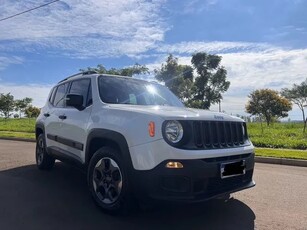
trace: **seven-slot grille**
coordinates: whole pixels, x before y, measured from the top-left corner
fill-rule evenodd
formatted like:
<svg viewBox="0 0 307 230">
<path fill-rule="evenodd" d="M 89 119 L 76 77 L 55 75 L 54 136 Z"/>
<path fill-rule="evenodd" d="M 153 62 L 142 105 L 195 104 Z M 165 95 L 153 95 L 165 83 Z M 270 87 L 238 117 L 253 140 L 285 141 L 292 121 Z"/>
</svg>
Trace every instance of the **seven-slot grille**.
<svg viewBox="0 0 307 230">
<path fill-rule="evenodd" d="M 238 147 L 244 145 L 247 140 L 247 133 L 246 124 L 242 122 L 217 121 L 195 121 L 193 123 L 194 141 L 195 145 L 199 148 L 204 148 L 208 149 L 217 148 L 221 148 Z"/>
</svg>

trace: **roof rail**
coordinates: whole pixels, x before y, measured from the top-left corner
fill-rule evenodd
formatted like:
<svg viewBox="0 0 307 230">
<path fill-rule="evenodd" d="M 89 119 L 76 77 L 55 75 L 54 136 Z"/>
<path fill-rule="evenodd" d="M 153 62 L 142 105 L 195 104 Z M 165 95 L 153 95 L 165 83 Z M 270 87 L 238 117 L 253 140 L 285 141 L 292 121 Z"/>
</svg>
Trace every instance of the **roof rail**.
<svg viewBox="0 0 307 230">
<path fill-rule="evenodd" d="M 88 70 L 90 71 L 84 71 L 70 76 L 58 82 L 59 83 L 63 82 L 73 77 L 81 75 L 83 76 L 83 75 L 98 74 L 98 72 L 93 70 Z"/>
<path fill-rule="evenodd" d="M 84 71 L 80 73 L 83 75 L 95 74 L 99 74 L 99 72 L 94 70 L 87 70 L 89 71 Z"/>
</svg>

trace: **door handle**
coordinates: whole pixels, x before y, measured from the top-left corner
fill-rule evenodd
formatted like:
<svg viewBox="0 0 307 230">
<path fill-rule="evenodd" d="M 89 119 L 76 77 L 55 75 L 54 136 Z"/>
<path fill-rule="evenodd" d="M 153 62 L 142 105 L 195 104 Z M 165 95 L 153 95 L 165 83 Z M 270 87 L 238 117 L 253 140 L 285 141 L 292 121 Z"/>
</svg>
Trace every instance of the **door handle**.
<svg viewBox="0 0 307 230">
<path fill-rule="evenodd" d="M 68 117 L 65 115 L 61 115 L 58 117 L 62 120 L 66 119 Z"/>
<path fill-rule="evenodd" d="M 45 117 L 49 117 L 51 115 L 49 113 L 45 113 L 43 114 Z"/>
</svg>

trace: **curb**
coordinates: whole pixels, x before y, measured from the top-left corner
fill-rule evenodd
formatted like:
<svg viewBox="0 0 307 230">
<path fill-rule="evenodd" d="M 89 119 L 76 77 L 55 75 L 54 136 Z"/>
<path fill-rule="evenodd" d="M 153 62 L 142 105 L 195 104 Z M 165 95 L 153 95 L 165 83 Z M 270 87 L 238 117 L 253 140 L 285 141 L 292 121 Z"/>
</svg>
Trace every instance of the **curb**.
<svg viewBox="0 0 307 230">
<path fill-rule="evenodd" d="M 255 158 L 255 162 L 260 163 L 277 164 L 283 165 L 296 166 L 303 167 L 307 167 L 307 160 L 291 159 L 282 158 L 264 157 L 260 157 L 256 156 Z"/>
<path fill-rule="evenodd" d="M 36 140 L 28 138 L 22 138 L 8 137 L 0 137 L 0 140 L 7 140 L 16 141 L 31 142 L 36 142 Z"/>
<path fill-rule="evenodd" d="M 255 156 L 255 162 L 258 163 L 276 164 L 283 165 L 296 166 L 303 167 L 307 167 L 307 160 L 291 159 L 282 158 L 264 157 Z M 0 137 L 0 141 L 1 139 L 4 140 L 19 141 L 28 142 L 37 142 L 33 139 L 20 138 L 8 137 Z"/>
</svg>

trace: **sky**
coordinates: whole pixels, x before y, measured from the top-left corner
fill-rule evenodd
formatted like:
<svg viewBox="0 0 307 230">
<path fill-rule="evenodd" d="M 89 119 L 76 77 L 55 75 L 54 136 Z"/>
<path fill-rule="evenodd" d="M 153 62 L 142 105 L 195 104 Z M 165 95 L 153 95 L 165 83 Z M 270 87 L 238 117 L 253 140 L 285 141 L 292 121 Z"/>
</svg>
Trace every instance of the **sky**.
<svg viewBox="0 0 307 230">
<path fill-rule="evenodd" d="M 34 106 L 43 107 L 51 87 L 62 79 L 79 71 L 79 69 L 102 64 L 108 68 L 114 67 L 118 68 L 132 65 L 136 63 L 147 65 L 151 71 L 160 67 L 170 53 L 174 54 L 181 64 L 191 64 L 191 55 L 196 52 L 205 52 L 222 56 L 222 64 L 228 71 L 228 79 L 231 83 L 229 90 L 223 96 L 222 109 L 230 114 L 245 114 L 244 110 L 248 94 L 255 89 L 270 88 L 277 90 L 300 83 L 307 78 L 307 1 L 298 0 L 171 0 L 63 0 L 19 16 L 0 22 L 0 93 L 12 93 L 16 99 L 32 96 Z M 52 0 L 0 0 L 0 19 L 49 2 Z M 299 111 L 295 105 L 289 115 L 292 120 L 302 119 Z M 217 111 L 217 104 L 210 108 Z"/>
</svg>

